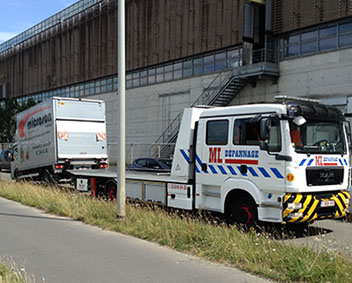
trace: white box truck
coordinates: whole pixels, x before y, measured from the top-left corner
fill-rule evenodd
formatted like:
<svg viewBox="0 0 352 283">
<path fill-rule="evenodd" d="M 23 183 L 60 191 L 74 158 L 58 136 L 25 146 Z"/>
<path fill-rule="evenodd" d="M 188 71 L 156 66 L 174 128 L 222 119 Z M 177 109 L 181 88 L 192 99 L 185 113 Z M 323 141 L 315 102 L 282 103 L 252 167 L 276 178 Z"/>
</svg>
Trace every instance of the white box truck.
<svg viewBox="0 0 352 283">
<path fill-rule="evenodd" d="M 214 211 L 223 213 L 229 222 L 235 222 L 251 225 L 258 220 L 266 222 L 304 224 L 323 219 L 344 217 L 348 212 L 350 194 L 347 190 L 350 186 L 350 144 L 347 137 L 347 130 L 344 115 L 338 108 L 321 104 L 316 101 L 285 97 L 281 97 L 278 102 L 269 104 L 258 104 L 213 108 L 185 108 L 174 153 L 171 174 L 152 174 L 148 172 L 126 172 L 126 196 L 134 199 L 159 203 L 169 207 L 191 210 L 198 209 Z M 77 188 L 81 190 L 91 190 L 93 195 L 104 194 L 111 199 L 115 198 L 118 185 L 116 172 L 93 170 L 71 171 L 76 180 Z"/>
<path fill-rule="evenodd" d="M 66 170 L 80 168 L 106 168 L 108 160 L 107 153 L 106 128 L 105 117 L 105 105 L 104 101 L 53 97 L 26 110 L 17 114 L 17 126 L 15 142 L 13 146 L 13 160 L 11 163 L 11 175 L 13 179 L 29 178 L 43 179 L 49 181 L 59 180 L 67 177 Z"/>
</svg>

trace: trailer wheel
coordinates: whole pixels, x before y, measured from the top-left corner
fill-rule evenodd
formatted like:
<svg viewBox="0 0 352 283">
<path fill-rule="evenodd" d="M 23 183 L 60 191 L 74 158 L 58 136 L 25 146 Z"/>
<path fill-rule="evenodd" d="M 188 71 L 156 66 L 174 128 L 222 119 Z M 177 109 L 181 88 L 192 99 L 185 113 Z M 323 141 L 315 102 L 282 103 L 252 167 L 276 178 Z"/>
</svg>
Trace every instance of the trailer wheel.
<svg viewBox="0 0 352 283">
<path fill-rule="evenodd" d="M 108 181 L 106 185 L 105 186 L 105 194 L 108 200 L 112 202 L 115 201 L 116 201 L 117 195 L 117 187 L 116 183 L 112 181 Z"/>
<path fill-rule="evenodd" d="M 230 212 L 229 218 L 231 223 L 235 223 L 246 227 L 252 227 L 258 222 L 257 209 L 257 208 L 253 200 L 248 196 L 242 196 L 237 200 L 235 201 L 234 205 L 232 205 Z"/>
<path fill-rule="evenodd" d="M 20 180 L 19 176 L 20 174 L 18 169 L 17 168 L 14 170 L 14 174 L 13 177 L 16 182 L 18 182 Z"/>
<path fill-rule="evenodd" d="M 49 170 L 49 169 L 44 168 L 46 169 L 41 169 L 39 177 L 45 184 L 52 185 L 56 185 L 57 183 L 57 181 L 53 175 Z"/>
</svg>

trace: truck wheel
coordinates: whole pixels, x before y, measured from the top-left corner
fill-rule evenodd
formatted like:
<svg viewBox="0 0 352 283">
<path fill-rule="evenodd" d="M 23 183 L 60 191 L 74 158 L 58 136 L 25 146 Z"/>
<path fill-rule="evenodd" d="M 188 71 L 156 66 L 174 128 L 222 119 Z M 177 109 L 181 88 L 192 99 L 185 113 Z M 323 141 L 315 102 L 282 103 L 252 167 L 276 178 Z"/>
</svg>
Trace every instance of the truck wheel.
<svg viewBox="0 0 352 283">
<path fill-rule="evenodd" d="M 105 194 L 108 200 L 112 202 L 116 200 L 117 196 L 117 187 L 115 183 L 116 182 L 108 182 L 106 186 L 105 187 Z"/>
<path fill-rule="evenodd" d="M 48 169 L 42 169 L 40 172 L 40 179 L 45 183 L 49 185 L 53 185 L 57 184 L 57 182 L 53 176 Z"/>
<path fill-rule="evenodd" d="M 238 224 L 247 227 L 251 227 L 255 225 L 258 221 L 257 213 L 257 209 L 255 204 L 254 202 L 250 197 L 246 196 L 243 196 L 236 200 L 234 204 L 231 208 L 230 217 L 230 222 Z"/>
<path fill-rule="evenodd" d="M 20 175 L 19 171 L 17 168 L 14 170 L 14 174 L 13 177 L 16 182 L 20 181 L 19 175 Z"/>
</svg>

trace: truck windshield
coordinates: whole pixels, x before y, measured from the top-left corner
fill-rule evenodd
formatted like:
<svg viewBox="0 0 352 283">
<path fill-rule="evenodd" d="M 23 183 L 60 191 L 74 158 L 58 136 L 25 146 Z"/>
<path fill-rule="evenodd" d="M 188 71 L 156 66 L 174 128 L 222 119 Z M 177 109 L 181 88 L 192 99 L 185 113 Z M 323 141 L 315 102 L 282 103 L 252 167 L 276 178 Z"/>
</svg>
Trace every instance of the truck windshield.
<svg viewBox="0 0 352 283">
<path fill-rule="evenodd" d="M 300 126 L 295 125 L 293 122 L 290 122 L 290 133 L 292 146 L 294 147 L 296 152 L 301 153 L 310 153 L 314 154 L 316 153 L 320 154 L 324 153 L 337 154 L 342 154 L 346 152 L 346 147 L 344 135 L 344 128 L 343 123 L 337 122 L 325 122 L 309 121 L 309 119 L 306 123 Z"/>
</svg>

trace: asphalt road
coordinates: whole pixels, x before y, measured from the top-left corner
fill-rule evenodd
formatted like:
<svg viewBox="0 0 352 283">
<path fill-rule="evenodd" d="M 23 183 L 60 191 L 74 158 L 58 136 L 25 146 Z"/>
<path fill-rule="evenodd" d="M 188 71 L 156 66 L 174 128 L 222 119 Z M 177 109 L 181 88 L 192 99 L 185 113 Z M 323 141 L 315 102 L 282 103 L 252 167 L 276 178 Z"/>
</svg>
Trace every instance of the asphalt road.
<svg viewBox="0 0 352 283">
<path fill-rule="evenodd" d="M 11 172 L 5 171 L 0 171 L 0 180 L 11 180 L 10 173 Z"/>
<path fill-rule="evenodd" d="M 24 268 L 29 275 L 33 274 L 37 282 L 148 282 L 268 282 L 262 279 L 236 269 L 215 264 L 193 257 L 185 255 L 159 245 L 117 233 L 109 232 L 74 221 L 68 218 L 59 217 L 46 214 L 36 209 L 23 206 L 18 203 L 0 198 L 0 255 L 12 259 L 19 268 Z"/>
<path fill-rule="evenodd" d="M 318 221 L 309 226 L 308 235 L 302 236 L 292 239 L 283 241 L 284 243 L 297 245 L 307 247 L 313 250 L 318 251 L 337 252 L 341 252 L 351 259 L 352 259 L 352 222 L 345 222 L 341 220 L 321 220 L 323 221 Z"/>
</svg>

